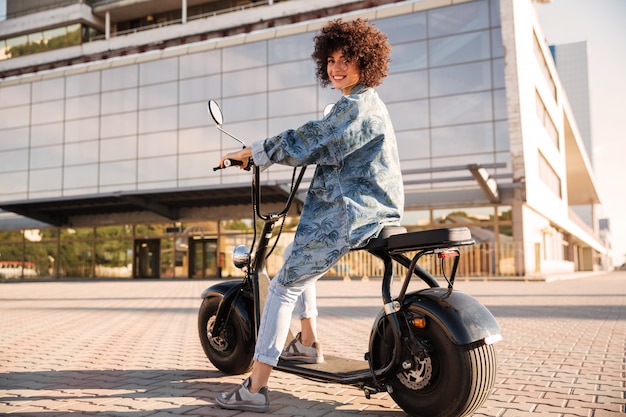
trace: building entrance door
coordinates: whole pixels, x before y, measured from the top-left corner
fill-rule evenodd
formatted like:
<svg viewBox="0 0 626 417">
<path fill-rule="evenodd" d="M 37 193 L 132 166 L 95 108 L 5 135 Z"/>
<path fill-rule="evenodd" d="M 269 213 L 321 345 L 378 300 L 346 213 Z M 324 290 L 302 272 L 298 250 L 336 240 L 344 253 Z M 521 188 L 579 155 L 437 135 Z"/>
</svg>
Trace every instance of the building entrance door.
<svg viewBox="0 0 626 417">
<path fill-rule="evenodd" d="M 217 239 L 208 239 L 191 237 L 189 240 L 189 269 L 188 273 L 190 278 L 214 278 L 218 276 L 217 249 L 218 248 Z"/>
<path fill-rule="evenodd" d="M 134 243 L 134 247 L 133 278 L 160 278 L 160 239 L 137 239 Z"/>
</svg>

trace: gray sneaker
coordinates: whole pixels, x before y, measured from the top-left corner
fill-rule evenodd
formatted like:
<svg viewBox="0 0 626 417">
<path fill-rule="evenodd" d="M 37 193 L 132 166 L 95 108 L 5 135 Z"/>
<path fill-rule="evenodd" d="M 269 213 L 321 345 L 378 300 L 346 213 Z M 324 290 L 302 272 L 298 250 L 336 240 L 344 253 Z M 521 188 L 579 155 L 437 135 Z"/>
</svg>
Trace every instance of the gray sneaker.
<svg viewBox="0 0 626 417">
<path fill-rule="evenodd" d="M 258 393 L 251 393 L 248 389 L 251 380 L 248 377 L 239 387 L 229 392 L 223 393 L 217 396 L 215 400 L 218 406 L 227 409 L 257 412 L 265 412 L 269 411 L 269 403 L 267 387 L 262 387 Z"/>
<path fill-rule="evenodd" d="M 324 359 L 320 343 L 315 341 L 310 348 L 305 346 L 301 343 L 301 333 L 298 333 L 294 339 L 285 347 L 281 354 L 280 359 L 290 361 L 297 361 L 311 364 L 324 362 Z"/>
</svg>

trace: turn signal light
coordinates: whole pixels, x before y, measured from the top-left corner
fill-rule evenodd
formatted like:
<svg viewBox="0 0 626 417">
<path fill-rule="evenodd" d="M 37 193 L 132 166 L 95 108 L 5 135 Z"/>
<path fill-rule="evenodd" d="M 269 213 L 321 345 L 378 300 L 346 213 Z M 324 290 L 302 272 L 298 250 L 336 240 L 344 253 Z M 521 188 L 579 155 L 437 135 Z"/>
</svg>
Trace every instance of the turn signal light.
<svg viewBox="0 0 626 417">
<path fill-rule="evenodd" d="M 424 317 L 415 317 L 410 320 L 411 325 L 416 328 L 421 329 L 425 328 L 426 326 L 426 318 Z"/>
</svg>

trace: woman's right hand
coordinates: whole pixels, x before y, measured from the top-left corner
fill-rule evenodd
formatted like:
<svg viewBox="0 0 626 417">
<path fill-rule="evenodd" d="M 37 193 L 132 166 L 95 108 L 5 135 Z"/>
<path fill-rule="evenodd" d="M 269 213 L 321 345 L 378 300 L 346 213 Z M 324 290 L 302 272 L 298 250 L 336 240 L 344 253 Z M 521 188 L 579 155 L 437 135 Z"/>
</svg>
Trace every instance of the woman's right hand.
<svg viewBox="0 0 626 417">
<path fill-rule="evenodd" d="M 226 168 L 225 162 L 227 159 L 242 162 L 238 165 L 240 169 L 248 169 L 252 156 L 252 152 L 251 148 L 243 148 L 241 150 L 224 155 L 220 161 L 220 168 Z"/>
</svg>

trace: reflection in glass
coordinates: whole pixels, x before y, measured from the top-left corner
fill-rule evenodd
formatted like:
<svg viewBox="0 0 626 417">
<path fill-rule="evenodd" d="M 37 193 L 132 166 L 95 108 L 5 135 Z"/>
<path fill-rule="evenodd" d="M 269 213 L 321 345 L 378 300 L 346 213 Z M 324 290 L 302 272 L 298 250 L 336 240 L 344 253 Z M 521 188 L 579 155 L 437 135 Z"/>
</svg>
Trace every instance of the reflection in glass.
<svg viewBox="0 0 626 417">
<path fill-rule="evenodd" d="M 491 92 L 485 92 L 481 93 L 477 93 L 458 95 L 431 99 L 431 108 L 432 114 L 431 116 L 432 126 L 441 126 L 492 120 L 492 103 Z"/>
<path fill-rule="evenodd" d="M 269 64 L 272 64 L 297 60 L 309 60 L 310 56 L 312 52 L 314 34 L 310 33 L 305 33 L 286 37 L 272 39 L 268 41 Z M 309 61 L 309 64 L 312 68 L 313 64 Z"/>
<path fill-rule="evenodd" d="M 30 169 L 37 169 L 55 167 L 61 167 L 63 163 L 63 148 L 60 144 L 56 146 L 51 146 L 31 148 L 30 157 Z"/>
<path fill-rule="evenodd" d="M 169 81 L 175 81 L 178 76 L 178 58 L 174 57 L 141 63 L 139 65 L 139 85 L 145 85 L 163 83 Z"/>
<path fill-rule="evenodd" d="M 268 100 L 269 102 L 269 118 L 273 117 L 298 114 L 303 113 L 318 113 L 317 104 L 316 89 L 314 85 L 310 87 L 304 87 L 274 92 L 270 92 Z M 294 128 L 298 126 L 291 126 Z"/>
<path fill-rule="evenodd" d="M 108 69 L 102 70 L 102 91 L 104 92 L 134 87 L 138 85 L 138 65 L 129 65 Z"/>
<path fill-rule="evenodd" d="M 432 140 L 432 156 L 437 157 L 458 154 L 465 155 L 469 153 L 485 153 L 494 151 L 493 126 L 491 123 L 479 123 L 479 124 L 448 126 L 440 128 L 434 128 L 431 130 Z"/>
<path fill-rule="evenodd" d="M 288 62 L 288 63 L 273 65 L 268 68 L 268 86 L 270 90 L 274 90 L 291 88 L 316 84 L 314 70 L 314 66 L 310 60 L 301 60 L 303 61 Z"/>
<path fill-rule="evenodd" d="M 224 48 L 222 51 L 223 63 L 223 69 L 224 73 L 245 69 L 264 66 L 267 64 L 267 42 L 263 41 Z"/>
<path fill-rule="evenodd" d="M 439 8 L 428 11 L 428 32 L 430 37 L 434 37 L 441 36 L 487 28 L 489 25 L 489 7 L 487 1 L 477 1 L 448 7 Z"/>
<path fill-rule="evenodd" d="M 431 67 L 481 60 L 490 58 L 490 40 L 489 31 L 481 31 L 460 35 L 456 35 L 433 39 L 429 40 L 429 54 Z"/>
<path fill-rule="evenodd" d="M 491 89 L 491 65 L 490 61 L 483 61 L 466 64 L 435 68 L 430 70 L 430 92 L 431 96 L 436 96 L 463 93 L 486 90 Z"/>
<path fill-rule="evenodd" d="M 389 42 L 393 44 L 397 44 L 409 41 L 425 39 L 427 35 L 426 30 L 426 13 L 422 12 L 401 16 L 374 20 L 372 23 L 379 29 L 388 36 Z"/>
<path fill-rule="evenodd" d="M 160 107 L 171 106 L 177 104 L 177 96 L 178 84 L 175 82 L 171 82 L 167 83 L 162 83 L 139 88 L 139 109 L 146 109 Z"/>
<path fill-rule="evenodd" d="M 391 60 L 389 70 L 390 74 L 402 71 L 406 71 L 427 68 L 428 62 L 427 45 L 426 41 L 420 41 L 403 44 L 393 46 L 390 58 Z"/>
</svg>

